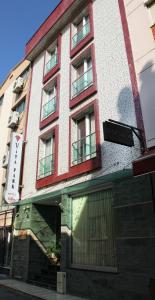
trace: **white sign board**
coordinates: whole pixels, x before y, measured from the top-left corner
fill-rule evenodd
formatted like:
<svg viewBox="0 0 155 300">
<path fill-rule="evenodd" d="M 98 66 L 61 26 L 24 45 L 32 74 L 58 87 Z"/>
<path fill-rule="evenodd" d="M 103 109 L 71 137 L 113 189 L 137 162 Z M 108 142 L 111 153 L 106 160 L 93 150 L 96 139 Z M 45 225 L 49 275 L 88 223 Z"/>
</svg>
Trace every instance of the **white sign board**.
<svg viewBox="0 0 155 300">
<path fill-rule="evenodd" d="M 7 183 L 5 194 L 5 199 L 8 204 L 11 204 L 19 201 L 19 186 L 20 174 L 21 160 L 22 152 L 23 136 L 20 134 L 13 132 L 12 134 L 12 138 L 10 150 L 9 166 L 8 170 Z"/>
</svg>

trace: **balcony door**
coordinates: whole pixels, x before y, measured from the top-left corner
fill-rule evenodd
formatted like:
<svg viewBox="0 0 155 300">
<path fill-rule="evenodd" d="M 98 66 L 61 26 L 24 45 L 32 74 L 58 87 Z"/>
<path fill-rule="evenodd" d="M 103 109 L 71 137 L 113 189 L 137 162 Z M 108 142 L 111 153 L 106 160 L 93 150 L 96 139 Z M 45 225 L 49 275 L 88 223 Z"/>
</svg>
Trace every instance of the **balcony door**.
<svg viewBox="0 0 155 300">
<path fill-rule="evenodd" d="M 87 160 L 91 158 L 93 144 L 95 144 L 95 140 L 93 143 L 92 141 L 95 130 L 95 124 L 94 115 L 93 113 L 85 115 L 85 116 L 79 120 L 77 120 L 77 161 L 80 162 Z"/>
</svg>

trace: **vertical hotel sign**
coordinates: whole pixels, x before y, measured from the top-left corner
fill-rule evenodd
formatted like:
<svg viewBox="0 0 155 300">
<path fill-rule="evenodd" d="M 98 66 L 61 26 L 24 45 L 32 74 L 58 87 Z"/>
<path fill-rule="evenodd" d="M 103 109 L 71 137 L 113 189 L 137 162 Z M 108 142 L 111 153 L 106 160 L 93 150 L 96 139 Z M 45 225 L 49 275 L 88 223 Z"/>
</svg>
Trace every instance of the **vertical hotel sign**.
<svg viewBox="0 0 155 300">
<path fill-rule="evenodd" d="M 10 153 L 9 165 L 8 172 L 7 181 L 7 185 L 5 193 L 5 199 L 8 204 L 11 204 L 19 201 L 19 186 L 20 174 L 21 160 L 22 152 L 23 136 L 20 134 L 13 132 L 12 137 Z"/>
</svg>

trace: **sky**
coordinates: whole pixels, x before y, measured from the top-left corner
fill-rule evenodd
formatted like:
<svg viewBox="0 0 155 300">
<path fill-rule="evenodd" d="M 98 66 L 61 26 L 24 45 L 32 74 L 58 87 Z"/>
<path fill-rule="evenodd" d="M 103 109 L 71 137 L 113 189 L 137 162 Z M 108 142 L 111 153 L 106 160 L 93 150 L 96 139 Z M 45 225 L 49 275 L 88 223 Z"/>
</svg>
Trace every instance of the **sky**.
<svg viewBox="0 0 155 300">
<path fill-rule="evenodd" d="M 13 67 L 24 58 L 25 45 L 38 28 L 48 16 L 61 0 L 0 0 L 0 54 L 0 85 L 4 81 L 6 77 Z"/>
</svg>

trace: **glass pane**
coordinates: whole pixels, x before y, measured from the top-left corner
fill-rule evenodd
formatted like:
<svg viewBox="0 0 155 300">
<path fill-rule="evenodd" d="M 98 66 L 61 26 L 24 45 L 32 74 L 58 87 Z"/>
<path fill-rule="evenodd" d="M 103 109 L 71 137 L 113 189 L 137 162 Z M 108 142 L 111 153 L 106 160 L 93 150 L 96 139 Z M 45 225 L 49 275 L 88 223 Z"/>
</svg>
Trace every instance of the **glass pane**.
<svg viewBox="0 0 155 300">
<path fill-rule="evenodd" d="M 112 208 L 113 198 L 111 189 L 106 191 L 101 191 L 94 193 L 90 194 L 86 196 L 74 198 L 72 202 L 72 253 L 73 263 L 83 265 L 97 266 L 101 267 L 104 266 L 108 267 L 116 266 L 115 244 L 114 239 L 113 212 Z"/>
<path fill-rule="evenodd" d="M 54 155 L 52 154 L 50 155 L 45 157 L 41 159 L 40 158 L 39 165 L 39 171 L 38 178 L 42 178 L 50 175 L 54 172 Z"/>
<path fill-rule="evenodd" d="M 86 160 L 96 156 L 96 134 L 94 133 L 91 134 L 85 137 L 80 139 L 72 144 L 73 154 L 73 163 L 74 165 L 82 162 Z"/>
<path fill-rule="evenodd" d="M 88 20 L 87 22 L 83 27 L 81 22 L 79 26 L 77 26 L 77 33 L 73 36 L 72 40 L 73 44 L 73 48 L 83 39 L 89 34 L 90 30 L 90 24 Z"/>
<path fill-rule="evenodd" d="M 50 60 L 47 62 L 46 67 L 45 73 L 48 73 L 53 67 L 54 69 L 54 67 L 57 63 L 57 54 L 53 54 L 55 55 L 52 55 Z"/>
<path fill-rule="evenodd" d="M 56 97 L 55 97 L 50 100 L 45 104 L 44 103 L 43 110 L 43 118 L 47 118 L 48 116 L 56 111 Z"/>
<path fill-rule="evenodd" d="M 86 71 L 83 75 L 73 82 L 72 87 L 73 89 L 72 94 L 73 94 L 72 96 L 74 97 L 90 86 L 93 82 L 93 75 L 92 68 L 90 68 L 90 69 Z"/>
</svg>

